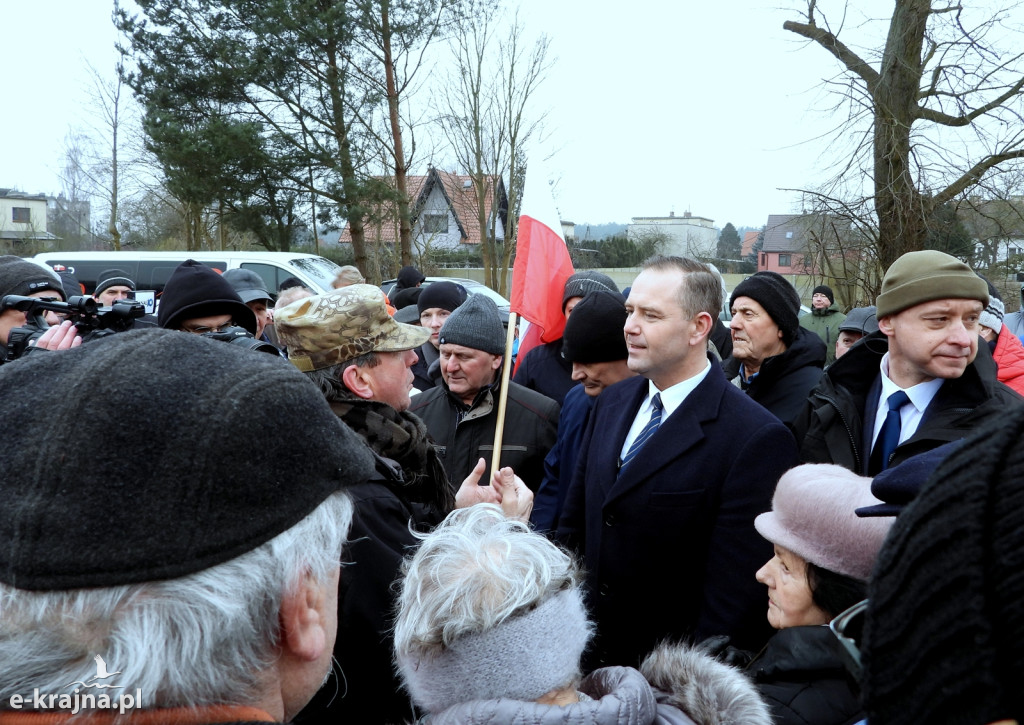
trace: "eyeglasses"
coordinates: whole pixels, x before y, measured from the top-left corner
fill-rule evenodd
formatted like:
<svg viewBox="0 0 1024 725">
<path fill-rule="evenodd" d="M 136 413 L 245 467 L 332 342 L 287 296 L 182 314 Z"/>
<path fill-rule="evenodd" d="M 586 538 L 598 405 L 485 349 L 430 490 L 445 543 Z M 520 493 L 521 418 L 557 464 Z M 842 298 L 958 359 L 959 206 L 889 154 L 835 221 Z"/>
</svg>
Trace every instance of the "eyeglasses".
<svg viewBox="0 0 1024 725">
<path fill-rule="evenodd" d="M 869 600 L 865 599 L 855 604 L 835 617 L 829 624 L 830 629 L 840 644 L 840 656 L 847 670 L 860 682 L 862 671 L 860 644 L 862 638 L 866 611 Z"/>
<path fill-rule="evenodd" d="M 236 325 L 234 321 L 230 321 L 217 326 L 208 326 L 198 325 L 200 326 L 183 325 L 181 329 L 186 332 L 196 334 L 219 333 L 224 332 Z"/>
</svg>

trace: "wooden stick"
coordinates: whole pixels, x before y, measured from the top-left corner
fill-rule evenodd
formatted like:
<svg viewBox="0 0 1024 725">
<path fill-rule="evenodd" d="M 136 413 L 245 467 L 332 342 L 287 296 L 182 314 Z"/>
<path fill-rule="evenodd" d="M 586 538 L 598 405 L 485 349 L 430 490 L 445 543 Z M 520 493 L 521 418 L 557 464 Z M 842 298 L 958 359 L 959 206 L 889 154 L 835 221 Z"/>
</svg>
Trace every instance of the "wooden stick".
<svg viewBox="0 0 1024 725">
<path fill-rule="evenodd" d="M 502 445 L 504 424 L 507 402 L 508 388 L 511 368 L 512 354 L 517 317 L 517 313 L 511 312 L 509 318 L 508 330 L 506 340 L 505 353 L 503 361 L 499 400 L 491 466 L 492 477 L 500 469 L 501 445 Z"/>
</svg>

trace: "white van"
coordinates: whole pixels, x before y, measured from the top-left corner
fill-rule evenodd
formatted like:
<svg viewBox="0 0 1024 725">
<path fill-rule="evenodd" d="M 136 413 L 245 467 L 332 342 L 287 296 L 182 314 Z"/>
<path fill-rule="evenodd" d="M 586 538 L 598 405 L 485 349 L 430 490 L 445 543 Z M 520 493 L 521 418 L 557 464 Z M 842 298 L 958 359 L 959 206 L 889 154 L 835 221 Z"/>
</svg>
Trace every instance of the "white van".
<svg viewBox="0 0 1024 725">
<path fill-rule="evenodd" d="M 135 283 L 138 291 L 136 297 L 146 304 L 148 313 L 154 313 L 153 299 L 159 294 L 176 267 L 188 259 L 193 259 L 221 272 L 238 268 L 250 270 L 260 275 L 272 296 L 276 298 L 279 285 L 290 277 L 295 277 L 319 294 L 332 290 L 331 284 L 340 268 L 333 262 L 323 257 L 310 254 L 275 252 L 187 252 L 183 251 L 163 252 L 79 252 L 69 251 L 38 254 L 32 259 L 47 266 L 62 265 L 84 285 L 87 293 L 94 291 L 99 274 L 110 269 L 122 269 Z"/>
</svg>

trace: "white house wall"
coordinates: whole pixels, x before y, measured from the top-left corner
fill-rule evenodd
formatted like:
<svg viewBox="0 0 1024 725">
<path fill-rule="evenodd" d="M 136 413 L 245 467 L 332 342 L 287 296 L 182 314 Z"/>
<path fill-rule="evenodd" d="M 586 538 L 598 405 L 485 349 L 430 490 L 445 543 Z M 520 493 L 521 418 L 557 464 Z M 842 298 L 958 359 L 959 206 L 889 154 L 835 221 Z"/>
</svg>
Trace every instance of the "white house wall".
<svg viewBox="0 0 1024 725">
<path fill-rule="evenodd" d="M 417 220 L 414 224 L 412 231 L 413 243 L 421 254 L 428 249 L 458 249 L 461 244 L 461 236 L 456 219 L 450 208 L 439 184 L 433 188 L 427 198 Z M 446 234 L 435 233 L 427 234 L 423 232 L 421 220 L 425 214 L 446 214 L 448 218 L 448 230 Z"/>
<path fill-rule="evenodd" d="M 697 223 L 699 218 L 669 217 L 667 218 L 636 218 L 627 230 L 628 237 L 634 239 L 653 233 L 665 234 L 668 238 L 662 252 L 663 254 L 702 258 L 714 257 L 717 251 L 718 231 L 712 226 Z"/>
<path fill-rule="evenodd" d="M 21 198 L 12 198 L 0 197 L 0 233 L 9 238 L 13 234 L 31 236 L 45 233 L 47 229 L 47 204 L 45 200 L 32 200 Z M 13 209 L 17 208 L 30 208 L 30 223 L 13 223 Z"/>
</svg>

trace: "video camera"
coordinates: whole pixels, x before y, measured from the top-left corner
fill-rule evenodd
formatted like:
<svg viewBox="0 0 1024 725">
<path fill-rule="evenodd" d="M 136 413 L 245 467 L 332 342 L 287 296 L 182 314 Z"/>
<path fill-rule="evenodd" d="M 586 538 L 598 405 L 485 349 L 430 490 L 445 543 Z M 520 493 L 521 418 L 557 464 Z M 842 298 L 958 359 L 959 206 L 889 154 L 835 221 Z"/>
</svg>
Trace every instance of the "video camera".
<svg viewBox="0 0 1024 725">
<path fill-rule="evenodd" d="M 247 330 L 242 327 L 233 325 L 218 331 L 201 333 L 203 337 L 218 340 L 245 347 L 246 349 L 264 352 L 280 356 L 280 350 L 273 345 L 257 339 Z"/>
<path fill-rule="evenodd" d="M 10 331 L 8 342 L 7 362 L 21 357 L 49 327 L 44 318 L 45 311 L 52 311 L 64 315 L 71 320 L 84 342 L 131 329 L 135 320 L 145 315 L 144 304 L 131 300 L 119 300 L 109 307 L 102 307 L 89 296 L 73 296 L 66 303 L 59 300 L 11 295 L 5 295 L 0 302 L 0 312 L 10 309 L 20 310 L 26 314 L 26 325 Z"/>
</svg>

